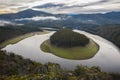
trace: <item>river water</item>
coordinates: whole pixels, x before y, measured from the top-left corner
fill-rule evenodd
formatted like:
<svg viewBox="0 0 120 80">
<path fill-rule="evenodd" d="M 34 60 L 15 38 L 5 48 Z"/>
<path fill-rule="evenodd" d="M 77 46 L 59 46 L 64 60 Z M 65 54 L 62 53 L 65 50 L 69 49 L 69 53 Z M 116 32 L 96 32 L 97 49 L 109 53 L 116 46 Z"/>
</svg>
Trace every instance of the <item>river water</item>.
<svg viewBox="0 0 120 80">
<path fill-rule="evenodd" d="M 31 37 L 29 37 L 15 44 L 11 45 L 11 44 L 6 46 L 6 47 L 1 50 L 6 50 L 8 52 L 12 52 L 19 55 L 23 56 L 24 58 L 28 58 L 34 61 L 40 62 L 44 64 L 44 63 L 51 62 L 57 63 L 60 64 L 63 69 L 70 70 L 75 68 L 75 66 L 79 65 L 83 64 L 81 65 L 92 66 L 98 66 L 103 70 L 109 72 L 111 72 L 120 73 L 120 52 L 118 48 L 113 44 L 109 41 L 103 38 L 96 35 L 91 34 L 83 31 L 77 30 L 73 30 L 75 31 L 83 34 L 94 40 L 100 47 L 100 48 L 96 55 L 92 58 L 84 60 L 71 60 L 58 57 L 50 53 L 46 53 L 40 50 L 40 44 L 46 40 L 50 38 L 49 37 L 55 32 L 53 31 L 47 34 L 37 35 L 35 35 Z"/>
</svg>

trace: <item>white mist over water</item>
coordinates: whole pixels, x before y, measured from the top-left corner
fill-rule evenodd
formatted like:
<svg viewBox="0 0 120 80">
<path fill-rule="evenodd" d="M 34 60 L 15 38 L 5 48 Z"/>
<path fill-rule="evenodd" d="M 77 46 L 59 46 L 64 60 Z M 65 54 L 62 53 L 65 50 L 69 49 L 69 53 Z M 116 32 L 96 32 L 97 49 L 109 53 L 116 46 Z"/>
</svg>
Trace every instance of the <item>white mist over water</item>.
<svg viewBox="0 0 120 80">
<path fill-rule="evenodd" d="M 28 18 L 15 19 L 15 21 L 19 21 L 30 20 L 34 21 L 45 20 L 60 20 L 62 19 L 52 16 L 34 16 L 36 17 Z"/>
</svg>

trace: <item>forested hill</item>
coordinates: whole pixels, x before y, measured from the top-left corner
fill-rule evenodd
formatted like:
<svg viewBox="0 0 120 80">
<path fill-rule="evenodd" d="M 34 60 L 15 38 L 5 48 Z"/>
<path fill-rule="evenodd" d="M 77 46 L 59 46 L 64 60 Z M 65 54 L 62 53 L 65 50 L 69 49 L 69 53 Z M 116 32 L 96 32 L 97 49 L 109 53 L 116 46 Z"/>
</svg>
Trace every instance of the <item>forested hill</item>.
<svg viewBox="0 0 120 80">
<path fill-rule="evenodd" d="M 36 27 L 32 27 L 28 26 L 30 27 L 22 26 L 17 26 L 8 25 L 4 26 L 0 26 L 0 43 L 1 43 L 7 40 L 21 35 L 32 32 L 39 31 L 43 31 L 39 29 L 41 28 Z"/>
<path fill-rule="evenodd" d="M 120 48 L 120 25 L 118 24 L 111 24 L 107 25 L 100 26 L 88 27 L 82 27 L 79 29 L 84 30 L 91 33 L 99 35 L 99 36 L 104 37 L 104 38 L 109 40 L 115 44 Z"/>
</svg>

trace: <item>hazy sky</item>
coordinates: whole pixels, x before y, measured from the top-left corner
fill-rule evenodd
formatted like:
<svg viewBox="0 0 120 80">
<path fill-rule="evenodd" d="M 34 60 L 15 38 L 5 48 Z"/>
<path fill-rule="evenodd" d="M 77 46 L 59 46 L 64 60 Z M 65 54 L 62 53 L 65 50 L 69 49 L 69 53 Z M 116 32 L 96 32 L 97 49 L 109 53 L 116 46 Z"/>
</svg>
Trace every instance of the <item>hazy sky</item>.
<svg viewBox="0 0 120 80">
<path fill-rule="evenodd" d="M 96 13 L 103 12 L 116 11 L 120 11 L 120 0 L 0 0 L 0 14 L 7 13 L 11 13 L 16 12 L 30 8 L 32 8 L 36 10 L 40 10 L 52 13 Z"/>
</svg>

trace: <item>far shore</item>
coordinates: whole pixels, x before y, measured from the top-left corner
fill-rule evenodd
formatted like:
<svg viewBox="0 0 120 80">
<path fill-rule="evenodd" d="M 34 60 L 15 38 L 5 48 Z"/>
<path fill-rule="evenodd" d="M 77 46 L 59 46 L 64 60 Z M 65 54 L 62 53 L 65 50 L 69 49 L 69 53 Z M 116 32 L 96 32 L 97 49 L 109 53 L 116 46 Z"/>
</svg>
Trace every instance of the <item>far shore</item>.
<svg viewBox="0 0 120 80">
<path fill-rule="evenodd" d="M 45 30 L 38 32 L 33 32 L 29 33 L 16 37 L 13 38 L 5 41 L 1 43 L 0 44 L 0 49 L 1 49 L 10 44 L 14 44 L 24 39 L 35 35 L 36 33 L 37 35 L 46 34 L 50 32 L 51 31 Z"/>
</svg>

